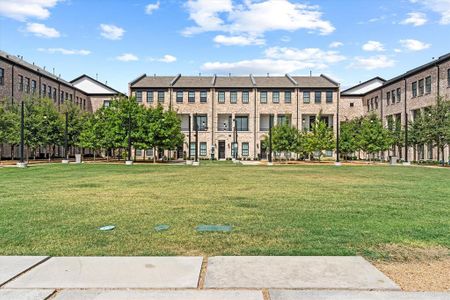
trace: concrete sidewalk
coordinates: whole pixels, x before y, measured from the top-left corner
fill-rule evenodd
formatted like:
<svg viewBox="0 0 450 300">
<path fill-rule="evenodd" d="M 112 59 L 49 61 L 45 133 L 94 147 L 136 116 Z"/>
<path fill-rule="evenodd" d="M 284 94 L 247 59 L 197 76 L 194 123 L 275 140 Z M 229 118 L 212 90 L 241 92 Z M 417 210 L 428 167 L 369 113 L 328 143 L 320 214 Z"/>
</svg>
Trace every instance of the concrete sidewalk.
<svg viewBox="0 0 450 300">
<path fill-rule="evenodd" d="M 74 299 L 95 300 L 103 299 L 114 300 L 130 299 L 189 300 L 291 300 L 365 299 L 369 300 L 392 299 L 410 300 L 429 299 L 450 299 L 450 293 L 409 293 L 401 292 L 399 286 L 361 257 L 211 257 L 207 259 L 202 257 L 40 257 L 0 256 L 0 300 L 26 299 L 30 300 L 59 299 L 70 300 Z"/>
</svg>

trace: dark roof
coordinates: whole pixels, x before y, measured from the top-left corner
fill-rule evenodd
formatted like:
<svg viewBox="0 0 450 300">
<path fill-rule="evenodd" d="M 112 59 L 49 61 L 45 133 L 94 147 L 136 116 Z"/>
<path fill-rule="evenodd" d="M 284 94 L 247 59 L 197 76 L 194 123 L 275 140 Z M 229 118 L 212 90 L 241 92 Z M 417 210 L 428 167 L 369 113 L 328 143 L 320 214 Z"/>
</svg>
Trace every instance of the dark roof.
<svg viewBox="0 0 450 300">
<path fill-rule="evenodd" d="M 78 90 L 79 90 L 84 93 L 85 92 L 73 86 L 73 84 L 45 70 L 41 67 L 37 65 L 33 64 L 31 64 L 21 58 L 17 57 L 18 56 L 11 55 L 1 50 L 0 51 L 0 57 L 1 57 L 14 63 L 15 64 L 25 68 L 33 72 L 41 74 L 41 75 L 59 82 L 67 86 L 69 86 Z"/>
<path fill-rule="evenodd" d="M 284 76 L 254 76 L 255 81 L 256 83 L 256 87 L 261 88 L 286 88 L 290 87 L 295 88 L 295 86 L 291 80 L 288 77 Z"/>
<path fill-rule="evenodd" d="M 251 80 L 250 76 L 217 76 L 216 79 L 214 87 L 219 88 L 253 88 L 253 84 Z"/>
<path fill-rule="evenodd" d="M 208 88 L 212 87 L 212 81 L 213 77 L 203 76 L 180 76 L 175 82 L 173 85 L 174 88 Z"/>
<path fill-rule="evenodd" d="M 323 75 L 319 76 L 292 76 L 293 79 L 298 83 L 298 87 L 303 88 L 336 88 L 340 85 L 339 84 L 327 77 Z"/>
<path fill-rule="evenodd" d="M 89 75 L 84 74 L 70 81 L 72 84 L 82 78 L 88 78 L 93 81 L 106 88 L 112 90 L 116 93 L 122 95 L 124 94 L 107 85 L 89 76 Z"/>
<path fill-rule="evenodd" d="M 131 87 L 136 88 L 148 88 L 146 87 L 153 88 L 166 88 L 170 87 L 170 85 L 175 76 L 145 76 L 135 82 L 131 84 Z"/>
</svg>

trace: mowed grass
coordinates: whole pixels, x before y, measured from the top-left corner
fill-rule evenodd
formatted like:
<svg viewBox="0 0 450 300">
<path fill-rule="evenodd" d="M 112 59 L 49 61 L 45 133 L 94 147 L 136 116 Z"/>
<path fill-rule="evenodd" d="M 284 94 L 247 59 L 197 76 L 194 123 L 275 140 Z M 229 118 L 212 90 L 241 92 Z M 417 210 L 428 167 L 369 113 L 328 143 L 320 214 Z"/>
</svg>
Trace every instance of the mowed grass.
<svg viewBox="0 0 450 300">
<path fill-rule="evenodd" d="M 27 169 L 7 168 L 0 169 L 0 255 L 123 255 L 127 256 L 148 255 L 361 255 L 371 258 L 385 257 L 384 245 L 450 248 L 450 170 L 433 168 L 374 166 L 243 166 L 217 162 L 203 164 L 199 167 L 164 165 L 136 165 L 132 166 L 99 164 L 33 166 Z M 194 230 L 198 224 L 233 225 L 232 233 L 199 233 Z M 169 224 L 170 230 L 156 233 L 152 228 L 159 224 Z M 97 227 L 111 224 L 117 225 L 115 231 L 101 232 Z"/>
</svg>

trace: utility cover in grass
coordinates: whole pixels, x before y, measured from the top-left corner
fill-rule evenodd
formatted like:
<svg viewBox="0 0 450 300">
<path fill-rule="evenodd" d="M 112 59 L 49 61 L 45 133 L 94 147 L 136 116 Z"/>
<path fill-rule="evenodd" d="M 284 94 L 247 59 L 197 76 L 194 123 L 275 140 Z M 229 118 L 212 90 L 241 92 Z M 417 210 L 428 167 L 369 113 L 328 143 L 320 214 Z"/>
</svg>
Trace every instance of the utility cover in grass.
<svg viewBox="0 0 450 300">
<path fill-rule="evenodd" d="M 165 224 L 161 224 L 156 226 L 155 225 L 154 230 L 157 232 L 165 231 L 169 229 L 170 227 L 170 226 Z"/>
<path fill-rule="evenodd" d="M 116 226 L 114 225 L 106 225 L 108 226 L 103 226 L 98 229 L 101 231 L 109 231 L 114 230 Z"/>
<path fill-rule="evenodd" d="M 226 225 L 200 225 L 196 227 L 196 231 L 201 232 L 229 232 L 232 230 L 232 226 Z"/>
</svg>

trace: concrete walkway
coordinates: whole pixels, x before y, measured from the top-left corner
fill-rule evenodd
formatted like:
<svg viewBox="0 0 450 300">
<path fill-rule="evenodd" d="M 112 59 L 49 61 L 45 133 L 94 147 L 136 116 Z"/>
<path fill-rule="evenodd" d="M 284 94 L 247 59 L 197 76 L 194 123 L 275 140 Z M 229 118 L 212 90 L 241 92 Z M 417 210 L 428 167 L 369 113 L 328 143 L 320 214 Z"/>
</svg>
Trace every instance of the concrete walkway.
<svg viewBox="0 0 450 300">
<path fill-rule="evenodd" d="M 361 257 L 213 257 L 207 258 L 197 257 L 38 257 L 0 256 L 0 300 L 13 300 L 17 299 L 38 300 L 50 299 L 65 300 L 102 300 L 144 299 L 173 300 L 313 300 L 363 300 L 398 299 L 402 300 L 443 299 L 450 300 L 450 293 L 405 293 L 390 279 Z"/>
</svg>

